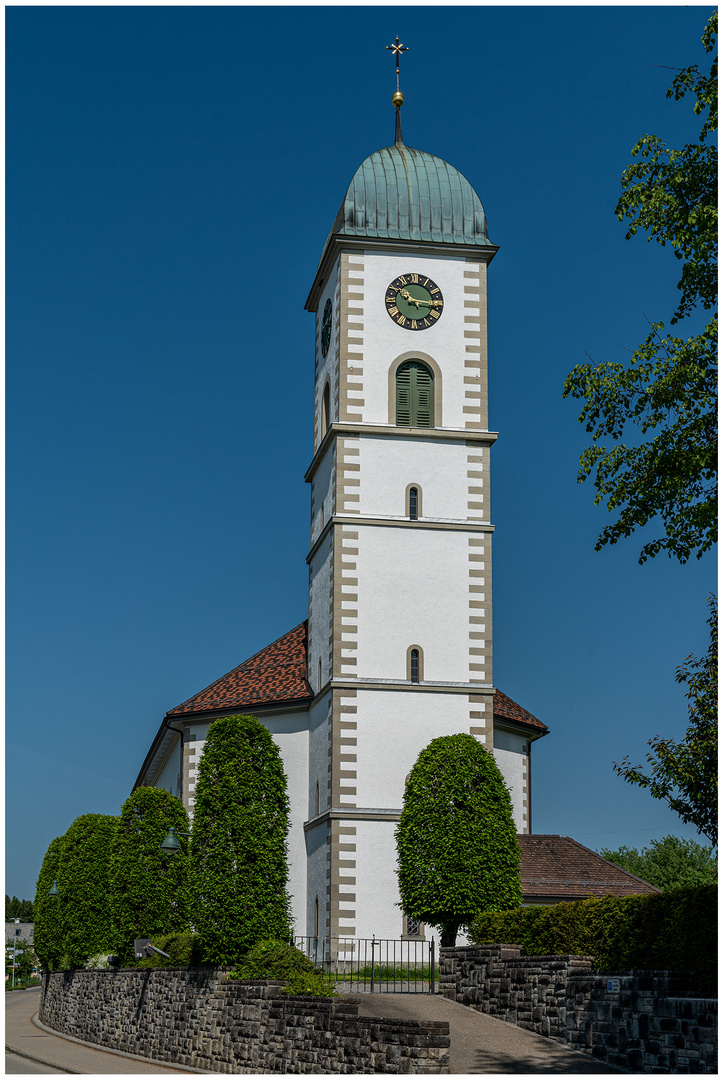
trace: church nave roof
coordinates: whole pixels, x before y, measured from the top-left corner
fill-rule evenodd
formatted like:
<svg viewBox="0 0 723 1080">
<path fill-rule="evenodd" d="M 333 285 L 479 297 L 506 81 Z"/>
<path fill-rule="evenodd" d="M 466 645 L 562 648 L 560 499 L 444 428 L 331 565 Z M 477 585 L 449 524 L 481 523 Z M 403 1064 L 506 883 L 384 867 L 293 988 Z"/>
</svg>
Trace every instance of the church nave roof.
<svg viewBox="0 0 723 1080">
<path fill-rule="evenodd" d="M 310 703 L 314 696 L 307 679 L 307 639 L 308 623 L 305 621 L 169 712 L 167 718 L 176 718 L 231 709 L 235 710 L 261 706 Z M 538 737 L 548 733 L 548 726 L 497 689 L 494 698 L 494 716 L 497 720 L 512 722 L 527 728 Z"/>
</svg>

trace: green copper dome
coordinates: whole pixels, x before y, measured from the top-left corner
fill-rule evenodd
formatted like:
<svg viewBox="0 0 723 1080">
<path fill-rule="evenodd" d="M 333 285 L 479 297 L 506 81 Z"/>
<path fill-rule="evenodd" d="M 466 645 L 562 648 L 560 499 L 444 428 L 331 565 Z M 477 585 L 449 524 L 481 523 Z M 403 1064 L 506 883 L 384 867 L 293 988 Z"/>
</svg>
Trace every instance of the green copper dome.
<svg viewBox="0 0 723 1080">
<path fill-rule="evenodd" d="M 358 168 L 347 191 L 333 226 L 332 235 L 385 238 L 481 246 L 489 246 L 485 215 L 480 199 L 470 183 L 457 169 L 438 157 L 398 143 L 372 153 Z"/>
</svg>

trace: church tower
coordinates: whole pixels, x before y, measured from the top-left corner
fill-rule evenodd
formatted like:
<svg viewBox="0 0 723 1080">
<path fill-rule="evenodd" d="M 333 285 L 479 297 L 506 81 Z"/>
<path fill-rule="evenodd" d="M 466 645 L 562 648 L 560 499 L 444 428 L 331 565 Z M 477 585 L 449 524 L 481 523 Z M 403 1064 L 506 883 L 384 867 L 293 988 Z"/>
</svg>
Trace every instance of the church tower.
<svg viewBox="0 0 723 1080">
<path fill-rule="evenodd" d="M 410 930 L 397 906 L 395 834 L 406 779 L 420 751 L 435 737 L 469 731 L 491 752 L 496 747 L 493 720 L 490 452 L 497 435 L 489 430 L 487 404 L 487 271 L 497 249 L 489 240 L 481 200 L 465 177 L 445 161 L 403 144 L 400 115 L 403 96 L 396 92 L 396 143 L 369 156 L 356 171 L 327 239 L 306 306 L 315 316 L 314 456 L 305 477 L 311 486 L 311 545 L 309 553 L 308 676 L 314 696 L 310 724 L 307 934 L 398 937 Z M 523 737 L 499 733 L 497 749 L 512 753 L 506 778 L 513 786 L 518 832 L 529 831 L 529 741 Z"/>
<path fill-rule="evenodd" d="M 489 429 L 487 405 L 487 271 L 497 249 L 489 240 L 483 206 L 469 181 L 446 161 L 403 144 L 400 115 L 403 98 L 397 86 L 395 143 L 370 155 L 357 169 L 328 236 L 306 306 L 315 316 L 313 455 L 306 474 L 311 493 L 308 619 L 167 713 L 149 749 L 134 786 L 161 786 L 180 796 L 192 815 L 199 764 L 210 726 L 221 717 L 251 713 L 268 728 L 280 749 L 287 778 L 292 821 L 287 841 L 294 934 L 322 938 L 429 938 L 430 929 L 406 919 L 398 904 L 395 836 L 407 777 L 423 747 L 439 736 L 468 732 L 492 752 L 510 791 L 518 834 L 531 833 L 530 743 L 547 734 L 548 727 L 493 686 L 490 451 L 498 435 Z"/>
</svg>

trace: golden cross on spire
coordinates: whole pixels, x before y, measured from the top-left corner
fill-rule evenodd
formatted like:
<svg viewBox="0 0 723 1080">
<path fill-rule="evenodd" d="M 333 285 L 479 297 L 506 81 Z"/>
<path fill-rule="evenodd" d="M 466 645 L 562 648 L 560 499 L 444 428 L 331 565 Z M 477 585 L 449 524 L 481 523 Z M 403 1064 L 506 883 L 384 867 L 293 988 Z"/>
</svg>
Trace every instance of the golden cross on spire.
<svg viewBox="0 0 723 1080">
<path fill-rule="evenodd" d="M 394 44 L 386 46 L 386 49 L 392 51 L 396 66 L 397 88 L 397 92 L 399 92 L 399 66 L 401 54 L 402 51 L 409 51 L 409 48 L 400 43 L 398 35 L 396 35 L 396 40 Z"/>
</svg>

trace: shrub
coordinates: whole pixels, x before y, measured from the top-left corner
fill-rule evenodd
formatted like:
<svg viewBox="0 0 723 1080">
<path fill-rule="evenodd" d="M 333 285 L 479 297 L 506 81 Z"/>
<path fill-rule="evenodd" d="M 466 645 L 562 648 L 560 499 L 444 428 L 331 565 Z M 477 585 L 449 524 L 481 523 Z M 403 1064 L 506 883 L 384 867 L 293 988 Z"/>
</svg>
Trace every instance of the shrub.
<svg viewBox="0 0 723 1080">
<path fill-rule="evenodd" d="M 229 977 L 241 979 L 269 979 L 286 980 L 285 993 L 291 995 L 336 997 L 336 993 L 330 978 L 315 969 L 313 963 L 296 948 L 288 943 L 272 940 L 268 940 L 259 943 L 248 952 L 239 969 Z"/>
<path fill-rule="evenodd" d="M 63 951 L 62 963 L 64 967 L 82 967 L 89 957 L 101 952 L 113 952 L 113 931 L 109 913 L 109 872 L 110 854 L 118 819 L 110 815 L 86 814 L 76 819 L 62 838 L 57 878 L 60 894 L 57 900 Z"/>
<path fill-rule="evenodd" d="M 34 948 L 41 968 L 48 971 L 58 970 L 64 950 L 60 914 L 59 899 L 48 896 L 49 890 L 58 877 L 62 837 L 57 837 L 50 844 L 45 855 L 37 881 L 35 901 L 33 907 L 35 917 L 34 934 Z"/>
<path fill-rule="evenodd" d="M 476 944 L 499 942 L 520 944 L 525 955 L 574 954 L 591 956 L 597 969 L 610 971 L 643 970 L 666 970 L 693 975 L 701 992 L 708 993 L 715 990 L 717 967 L 717 889 L 714 885 L 682 889 L 664 894 L 596 898 L 544 907 L 532 907 L 506 912 L 480 914 L 469 926 L 469 937 Z"/>
<path fill-rule="evenodd" d="M 289 806 L 280 752 L 267 729 L 253 716 L 235 716 L 216 720 L 210 728 L 199 764 L 195 801 L 189 873 L 192 924 L 200 934 L 207 959 L 212 963 L 236 964 L 253 945 L 270 937 L 287 940 L 290 936 L 290 903 L 287 891 L 286 835 L 289 824 Z"/>
<path fill-rule="evenodd" d="M 443 945 L 454 945 L 459 926 L 468 924 L 478 912 L 505 910 L 521 903 L 519 855 L 510 795 L 492 755 L 471 734 L 437 737 L 422 751 L 406 783 L 402 814 L 396 831 L 400 903 L 407 916 L 441 927 Z"/>
<path fill-rule="evenodd" d="M 182 802 L 163 789 L 143 787 L 133 792 L 122 806 L 111 854 L 110 873 L 110 908 L 115 934 L 115 947 L 124 964 L 133 960 L 133 939 L 188 930 L 187 902 L 187 855 L 189 826 L 188 817 Z M 171 826 L 187 837 L 180 836 L 181 850 L 173 856 L 161 849 L 161 845 Z"/>
<path fill-rule="evenodd" d="M 180 933 L 174 933 L 153 937 L 152 944 L 170 955 L 168 959 L 154 952 L 151 957 L 145 957 L 138 962 L 137 966 L 143 968 L 166 967 L 196 967 L 201 966 L 205 963 L 200 939 L 198 934 L 189 931 Z"/>
</svg>

